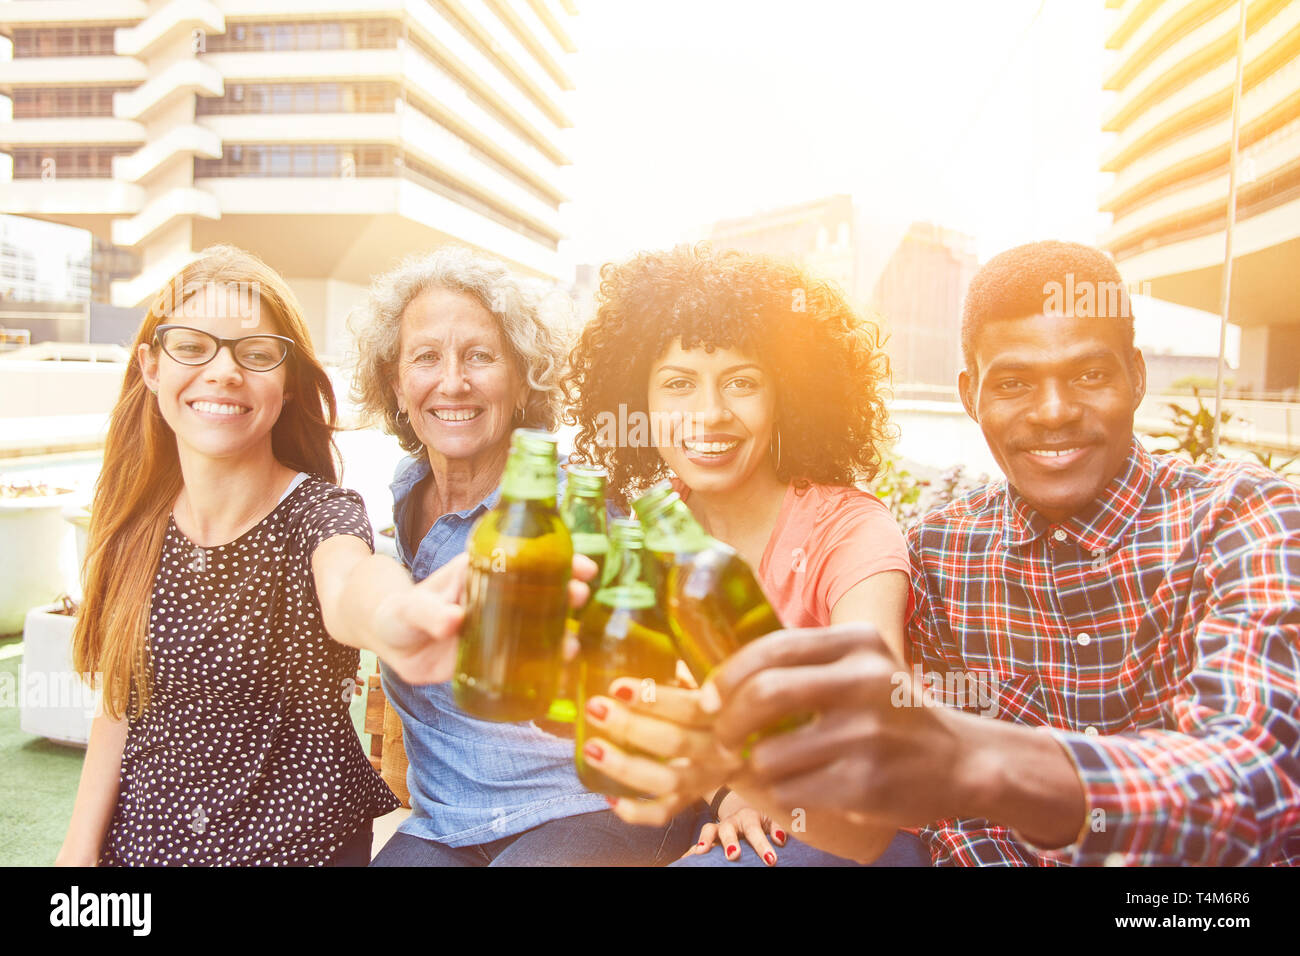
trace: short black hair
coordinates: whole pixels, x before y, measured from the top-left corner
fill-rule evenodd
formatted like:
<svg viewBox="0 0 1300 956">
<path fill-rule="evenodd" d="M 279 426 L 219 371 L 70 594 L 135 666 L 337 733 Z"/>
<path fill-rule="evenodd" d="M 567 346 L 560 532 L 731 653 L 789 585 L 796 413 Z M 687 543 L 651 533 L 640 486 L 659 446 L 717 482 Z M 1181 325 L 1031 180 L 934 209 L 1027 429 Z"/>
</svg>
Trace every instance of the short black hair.
<svg viewBox="0 0 1300 956">
<path fill-rule="evenodd" d="M 1078 243 L 1040 240 L 999 253 L 975 273 L 967 292 L 961 322 L 961 349 L 967 372 L 976 375 L 975 338 L 987 322 L 1047 314 L 1083 315 L 1122 322 L 1131 355 L 1134 343 L 1133 310 L 1122 278 L 1113 260 L 1100 250 Z"/>
</svg>

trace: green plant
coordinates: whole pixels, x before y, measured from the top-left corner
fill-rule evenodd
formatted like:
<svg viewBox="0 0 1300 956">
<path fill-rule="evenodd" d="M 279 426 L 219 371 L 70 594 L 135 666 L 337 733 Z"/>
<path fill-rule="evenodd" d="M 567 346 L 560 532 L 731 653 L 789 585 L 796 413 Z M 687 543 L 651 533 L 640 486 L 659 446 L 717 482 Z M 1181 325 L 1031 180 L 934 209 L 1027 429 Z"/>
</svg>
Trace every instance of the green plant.
<svg viewBox="0 0 1300 956">
<path fill-rule="evenodd" d="M 1199 389 L 1194 387 L 1193 392 L 1197 405 L 1193 410 L 1175 402 L 1164 403 L 1170 409 L 1172 430 L 1149 432 L 1153 438 L 1173 439 L 1173 446 L 1156 449 L 1162 454 L 1184 454 L 1194 463 L 1212 458 L 1214 418 L 1212 410 L 1206 406 Z M 1225 425 L 1236 416 L 1230 410 L 1222 410 L 1219 418 L 1220 424 Z"/>
</svg>

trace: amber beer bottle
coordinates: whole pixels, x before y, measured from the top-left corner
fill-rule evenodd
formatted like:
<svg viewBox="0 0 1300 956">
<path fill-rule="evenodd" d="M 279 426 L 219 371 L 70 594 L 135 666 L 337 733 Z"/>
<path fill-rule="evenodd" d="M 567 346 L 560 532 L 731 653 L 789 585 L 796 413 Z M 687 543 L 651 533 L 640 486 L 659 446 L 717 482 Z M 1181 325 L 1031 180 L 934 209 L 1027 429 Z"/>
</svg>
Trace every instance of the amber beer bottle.
<svg viewBox="0 0 1300 956">
<path fill-rule="evenodd" d="M 593 593 L 602 583 L 609 545 L 605 499 L 606 471 L 600 468 L 574 464 L 566 466 L 567 482 L 559 513 L 570 533 L 574 552 L 584 554 L 597 563 L 597 573 L 591 584 Z M 548 720 L 572 724 L 576 713 L 575 701 L 578 664 L 577 659 L 561 664 L 560 686 L 547 714 Z M 569 634 L 577 635 L 581 609 L 571 609 L 565 628 Z"/>
<path fill-rule="evenodd" d="M 703 682 L 711 670 L 743 644 L 783 627 L 747 564 L 734 550 L 706 534 L 677 493 L 665 481 L 632 502 L 645 530 L 645 547 L 650 556 L 651 578 L 680 654 L 697 682 Z"/>
<path fill-rule="evenodd" d="M 555 507 L 557 461 L 555 437 L 537 430 L 519 429 L 513 433 L 499 504 L 480 518 L 470 532 L 467 548 L 470 564 L 466 611 L 452 691 L 458 707 L 469 714 L 487 720 L 512 722 L 544 718 L 558 686 L 573 551 L 570 536 Z"/>
<path fill-rule="evenodd" d="M 622 519 L 612 522 L 608 572 L 604 585 L 593 597 L 582 614 L 579 631 L 578 690 L 575 761 L 580 780 L 591 791 L 619 797 L 641 797 L 646 796 L 615 781 L 587 763 L 582 752 L 587 736 L 585 702 L 592 696 L 608 694 L 611 682 L 620 677 L 633 677 L 641 680 L 642 693 L 653 693 L 656 686 L 672 684 L 675 677 L 677 654 L 672 638 L 654 627 L 655 592 L 642 578 L 643 536 L 639 523 L 633 519 Z"/>
</svg>

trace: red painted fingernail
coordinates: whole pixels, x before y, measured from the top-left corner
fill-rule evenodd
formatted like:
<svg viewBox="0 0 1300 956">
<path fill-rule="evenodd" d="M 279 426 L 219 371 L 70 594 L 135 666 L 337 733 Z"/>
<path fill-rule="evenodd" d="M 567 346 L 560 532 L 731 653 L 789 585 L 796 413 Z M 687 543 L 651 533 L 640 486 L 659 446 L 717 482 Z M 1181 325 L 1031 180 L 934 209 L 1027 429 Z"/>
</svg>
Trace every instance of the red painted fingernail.
<svg viewBox="0 0 1300 956">
<path fill-rule="evenodd" d="M 604 753 L 602 748 L 597 744 L 593 742 L 589 742 L 584 745 L 583 750 L 584 755 L 590 760 L 598 762 L 604 760 Z"/>
<path fill-rule="evenodd" d="M 783 831 L 776 829 L 773 833 L 774 838 L 782 844 L 784 844 L 786 837 Z"/>
<path fill-rule="evenodd" d="M 613 797 L 607 796 L 606 799 L 608 804 L 612 807 L 617 807 L 618 799 Z"/>
<path fill-rule="evenodd" d="M 608 709 L 604 704 L 597 700 L 592 700 L 587 703 L 587 712 L 592 716 L 598 720 L 604 720 L 608 714 Z"/>
<path fill-rule="evenodd" d="M 624 685 L 617 688 L 614 692 L 614 696 L 626 702 L 630 702 L 635 698 L 634 690 L 628 686 Z"/>
<path fill-rule="evenodd" d="M 726 854 L 728 857 L 732 857 L 733 855 L 737 855 L 739 851 L 737 846 L 733 845 L 727 847 Z"/>
<path fill-rule="evenodd" d="M 775 865 L 776 859 L 774 853 L 768 852 L 764 857 L 765 862 L 770 866 Z"/>
</svg>

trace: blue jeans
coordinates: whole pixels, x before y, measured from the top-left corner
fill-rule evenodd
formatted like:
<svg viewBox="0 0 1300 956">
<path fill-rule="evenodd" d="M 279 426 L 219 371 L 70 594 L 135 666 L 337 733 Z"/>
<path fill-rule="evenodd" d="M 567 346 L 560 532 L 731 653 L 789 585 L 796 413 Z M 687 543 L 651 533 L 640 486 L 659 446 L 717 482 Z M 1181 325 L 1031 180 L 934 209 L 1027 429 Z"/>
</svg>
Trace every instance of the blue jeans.
<svg viewBox="0 0 1300 956">
<path fill-rule="evenodd" d="M 662 866 L 679 857 L 697 839 L 696 812 L 692 810 L 684 812 L 661 828 L 625 824 L 611 811 L 598 811 L 552 820 L 524 832 L 486 843 L 462 847 L 452 847 L 400 832 L 396 833 L 371 862 L 372 866 L 398 867 L 419 866 Z"/>
<path fill-rule="evenodd" d="M 849 859 L 841 858 L 799 842 L 788 834 L 785 847 L 774 847 L 778 867 L 853 867 L 860 866 L 883 867 L 928 867 L 932 865 L 930 855 L 924 843 L 916 836 L 910 833 L 899 831 L 881 856 L 869 864 L 859 864 Z M 671 865 L 683 867 L 755 867 L 762 868 L 768 866 L 742 837 L 738 844 L 740 848 L 740 859 L 734 862 L 726 859 L 723 847 L 715 845 L 705 854 L 688 856 Z M 695 833 L 699 833 L 705 823 L 713 822 L 707 809 L 695 820 Z"/>
</svg>

